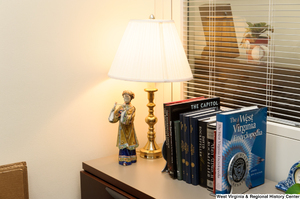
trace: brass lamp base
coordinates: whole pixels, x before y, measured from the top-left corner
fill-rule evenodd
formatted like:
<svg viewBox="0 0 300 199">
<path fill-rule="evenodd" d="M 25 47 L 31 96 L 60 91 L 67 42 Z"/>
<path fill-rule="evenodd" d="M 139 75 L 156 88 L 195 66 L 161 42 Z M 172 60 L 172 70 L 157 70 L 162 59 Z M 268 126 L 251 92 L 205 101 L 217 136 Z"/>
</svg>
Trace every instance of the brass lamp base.
<svg viewBox="0 0 300 199">
<path fill-rule="evenodd" d="M 162 157 L 162 152 L 160 148 L 159 148 L 155 142 L 154 143 L 153 142 L 154 146 L 152 146 L 152 143 L 148 142 L 147 143 L 144 148 L 140 150 L 140 157 L 148 159 L 157 159 Z"/>
<path fill-rule="evenodd" d="M 149 109 L 149 113 L 147 117 L 145 119 L 146 123 L 149 125 L 148 132 L 148 141 L 144 147 L 140 151 L 140 157 L 150 159 L 155 159 L 160 158 L 162 157 L 162 153 L 161 150 L 155 141 L 155 135 L 154 126 L 157 122 L 157 117 L 153 115 L 154 111 L 155 103 L 153 102 L 154 98 L 154 92 L 158 91 L 157 90 L 156 88 L 154 89 L 150 89 L 146 88 L 148 89 L 144 89 L 147 93 L 148 91 L 148 98 L 149 102 L 147 105 Z"/>
</svg>

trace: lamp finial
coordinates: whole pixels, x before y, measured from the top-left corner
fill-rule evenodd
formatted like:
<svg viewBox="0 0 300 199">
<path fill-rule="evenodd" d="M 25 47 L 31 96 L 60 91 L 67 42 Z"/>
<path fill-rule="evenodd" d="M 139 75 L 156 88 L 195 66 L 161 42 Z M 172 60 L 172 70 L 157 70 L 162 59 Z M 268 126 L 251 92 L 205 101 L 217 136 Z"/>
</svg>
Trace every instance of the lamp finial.
<svg viewBox="0 0 300 199">
<path fill-rule="evenodd" d="M 149 17 L 149 19 L 155 19 L 155 17 L 152 13 Z"/>
</svg>

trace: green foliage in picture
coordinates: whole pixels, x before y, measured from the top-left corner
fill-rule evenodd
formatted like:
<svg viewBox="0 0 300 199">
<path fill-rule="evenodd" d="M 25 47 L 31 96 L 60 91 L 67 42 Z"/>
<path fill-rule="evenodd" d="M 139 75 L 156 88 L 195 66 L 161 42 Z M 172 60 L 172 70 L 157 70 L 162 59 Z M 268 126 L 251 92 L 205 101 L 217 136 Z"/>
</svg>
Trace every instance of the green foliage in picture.
<svg viewBox="0 0 300 199">
<path fill-rule="evenodd" d="M 300 194 L 300 184 L 295 184 L 290 187 L 288 189 L 285 193 L 288 194 Z"/>
<path fill-rule="evenodd" d="M 270 27 L 271 26 L 264 22 L 255 23 L 247 22 L 246 23 L 248 24 L 248 28 L 246 28 L 246 33 L 249 33 L 253 38 L 257 38 L 263 33 L 267 31 L 275 32 L 274 31 L 274 29 Z"/>
</svg>

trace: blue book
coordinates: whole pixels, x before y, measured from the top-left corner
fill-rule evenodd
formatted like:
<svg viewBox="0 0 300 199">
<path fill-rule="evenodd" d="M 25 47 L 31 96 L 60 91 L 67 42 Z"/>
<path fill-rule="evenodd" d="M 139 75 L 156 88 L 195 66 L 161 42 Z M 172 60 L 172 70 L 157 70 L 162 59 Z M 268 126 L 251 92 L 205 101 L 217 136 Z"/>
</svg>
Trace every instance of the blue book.
<svg viewBox="0 0 300 199">
<path fill-rule="evenodd" d="M 185 165 L 186 183 L 191 184 L 192 182 L 191 164 L 191 156 L 190 133 L 190 122 L 189 118 L 184 116 L 184 130 L 185 128 L 184 140 L 186 144 L 185 151 Z"/>
<path fill-rule="evenodd" d="M 166 137 L 167 159 L 168 171 L 170 175 L 173 179 L 177 179 L 177 170 L 176 153 L 175 138 L 175 134 L 174 121 L 179 120 L 180 118 L 180 113 L 199 110 L 206 109 L 204 108 L 216 107 L 220 108 L 220 97 L 210 98 L 199 97 L 201 98 L 197 98 L 185 100 L 179 102 L 175 102 L 165 103 L 164 106 L 164 112 L 166 117 L 165 122 Z"/>
<path fill-rule="evenodd" d="M 190 125 L 191 123 L 190 132 L 191 158 L 191 164 L 192 180 L 192 184 L 195 185 L 199 185 L 200 183 L 200 186 L 206 187 L 206 181 L 207 181 L 205 177 L 206 175 L 206 169 L 205 172 L 204 171 L 204 167 L 206 167 L 206 157 L 207 156 L 202 156 L 206 147 L 206 141 L 201 139 L 203 139 L 207 136 L 202 136 L 203 131 L 199 125 L 199 120 L 206 118 L 207 119 L 212 116 L 214 116 L 218 113 L 222 111 L 220 110 L 216 110 L 202 114 L 190 117 Z M 203 175 L 205 176 L 201 176 L 201 172 L 202 173 L 204 173 Z M 201 164 L 201 169 L 200 167 Z"/>
<path fill-rule="evenodd" d="M 217 107 L 212 107 L 214 108 L 208 108 L 200 110 L 183 113 L 180 114 L 181 130 L 181 149 L 182 156 L 181 154 L 182 160 L 182 168 L 183 180 L 190 184 L 192 183 L 191 168 L 191 154 L 190 135 L 190 117 L 208 113 L 216 110 L 220 108 Z"/>
<path fill-rule="evenodd" d="M 181 158 L 182 169 L 181 167 L 182 171 L 182 180 L 185 181 L 186 181 L 185 172 L 185 148 L 184 133 L 185 135 L 184 128 L 183 119 L 183 115 L 180 115 L 180 130 L 181 146 L 181 156 L 182 160 Z"/>
<path fill-rule="evenodd" d="M 239 172 L 244 170 L 246 176 L 244 180 L 247 187 L 250 188 L 263 184 L 265 179 L 265 163 L 266 141 L 267 107 L 260 108 L 256 107 L 246 107 L 240 109 L 224 112 L 217 114 L 216 145 L 216 155 L 215 182 L 216 194 L 229 194 L 231 190 L 231 183 L 228 179 L 228 173 L 231 179 L 238 180 L 241 175 Z M 229 162 L 240 154 L 243 154 L 245 161 L 240 161 L 241 164 L 236 164 L 235 172 L 228 172 L 228 168 L 231 168 L 232 162 Z M 241 168 L 249 168 L 247 169 L 238 170 Z"/>
</svg>

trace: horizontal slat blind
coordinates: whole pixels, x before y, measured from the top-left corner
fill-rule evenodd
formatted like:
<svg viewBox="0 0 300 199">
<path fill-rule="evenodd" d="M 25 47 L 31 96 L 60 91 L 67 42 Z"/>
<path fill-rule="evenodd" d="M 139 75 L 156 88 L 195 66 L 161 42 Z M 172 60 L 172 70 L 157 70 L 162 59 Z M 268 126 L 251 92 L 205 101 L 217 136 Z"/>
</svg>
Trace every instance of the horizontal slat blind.
<svg viewBox="0 0 300 199">
<path fill-rule="evenodd" d="M 268 106 L 268 119 L 296 126 L 300 125 L 300 25 L 300 0 L 294 0 L 211 0 L 201 0 L 197 1 L 185 0 L 183 3 L 184 25 L 183 36 L 188 58 L 191 67 L 194 75 L 194 79 L 184 84 L 186 98 L 201 96 L 221 96 L 221 105 L 234 108 L 253 105 Z"/>
</svg>

